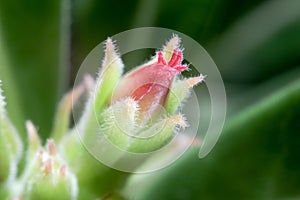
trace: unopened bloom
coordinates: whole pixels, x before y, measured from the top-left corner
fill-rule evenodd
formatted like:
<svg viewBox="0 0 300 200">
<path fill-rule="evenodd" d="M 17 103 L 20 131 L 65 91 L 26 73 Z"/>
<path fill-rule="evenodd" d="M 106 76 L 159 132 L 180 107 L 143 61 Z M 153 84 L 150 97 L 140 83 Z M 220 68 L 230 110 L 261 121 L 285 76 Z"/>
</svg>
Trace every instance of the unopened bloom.
<svg viewBox="0 0 300 200">
<path fill-rule="evenodd" d="M 26 126 L 28 134 L 29 144 L 29 148 L 27 154 L 27 164 L 21 177 L 15 182 L 10 194 L 11 198 L 20 198 L 25 200 L 54 199 L 68 199 L 72 200 L 77 198 L 78 189 L 77 186 L 77 180 L 75 176 L 69 168 L 65 160 L 59 155 L 57 151 L 53 140 L 48 140 L 46 146 L 47 147 L 42 147 L 36 129 L 30 121 L 26 121 Z"/>
<path fill-rule="evenodd" d="M 98 123 L 100 126 L 100 134 L 102 134 L 116 146 L 124 150 L 139 153 L 153 151 L 165 145 L 174 135 L 178 128 L 184 128 L 188 125 L 182 114 L 178 112 L 178 108 L 183 100 L 187 97 L 191 88 L 195 85 L 203 81 L 204 75 L 186 79 L 179 79 L 181 71 L 188 70 L 188 65 L 182 64 L 183 58 L 183 53 L 180 47 L 180 38 L 175 35 L 164 47 L 162 51 L 157 51 L 156 55 L 147 63 L 122 76 L 124 64 L 116 51 L 116 48 L 110 37 L 106 42 L 105 56 L 100 74 L 96 82 L 96 87 L 94 93 L 94 108 L 98 116 Z M 89 127 L 84 127 L 88 135 L 91 132 Z"/>
<path fill-rule="evenodd" d="M 37 151 L 36 158 L 32 161 L 34 162 L 31 169 L 27 169 L 29 173 L 25 180 L 28 182 L 25 187 L 22 196 L 26 199 L 30 200 L 39 199 L 68 199 L 73 200 L 77 199 L 77 195 L 78 191 L 77 181 L 75 175 L 70 170 L 67 164 L 57 153 L 52 139 L 47 142 L 47 149 L 41 149 L 38 153 Z"/>
<path fill-rule="evenodd" d="M 165 103 L 168 95 L 170 91 L 170 88 L 175 76 L 182 71 L 188 69 L 187 65 L 182 65 L 181 63 L 183 58 L 181 49 L 174 49 L 171 59 L 167 62 L 165 58 L 162 51 L 157 52 L 157 61 L 154 63 L 142 66 L 127 74 L 123 78 L 118 85 L 116 89 L 112 98 L 112 102 L 119 100 L 126 97 L 132 97 L 136 101 L 137 101 L 141 112 L 150 116 L 157 115 L 161 108 Z"/>
</svg>

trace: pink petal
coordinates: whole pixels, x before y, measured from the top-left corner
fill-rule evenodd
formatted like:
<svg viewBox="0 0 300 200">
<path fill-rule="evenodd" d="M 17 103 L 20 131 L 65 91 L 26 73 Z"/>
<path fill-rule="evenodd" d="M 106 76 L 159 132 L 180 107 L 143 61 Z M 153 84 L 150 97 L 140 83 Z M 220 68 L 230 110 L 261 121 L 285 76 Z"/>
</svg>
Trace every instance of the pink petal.
<svg viewBox="0 0 300 200">
<path fill-rule="evenodd" d="M 146 112 L 152 116 L 160 112 L 162 106 L 164 106 L 165 101 L 170 89 L 170 87 L 176 74 L 188 68 L 187 65 L 181 65 L 182 60 L 183 58 L 181 50 L 175 49 L 169 62 L 166 61 L 164 57 L 162 52 L 157 52 L 157 59 L 158 59 L 156 63 L 144 66 L 141 67 L 132 71 L 126 75 L 124 77 L 118 85 L 112 98 L 112 102 L 125 98 L 129 96 L 133 97 L 139 104 L 141 112 L 144 113 Z"/>
</svg>

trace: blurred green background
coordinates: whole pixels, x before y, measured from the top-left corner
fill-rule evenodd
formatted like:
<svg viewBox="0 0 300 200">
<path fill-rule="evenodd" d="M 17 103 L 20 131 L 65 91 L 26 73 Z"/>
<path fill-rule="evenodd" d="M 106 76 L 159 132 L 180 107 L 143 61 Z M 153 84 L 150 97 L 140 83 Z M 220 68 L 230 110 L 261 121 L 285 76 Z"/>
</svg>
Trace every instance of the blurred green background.
<svg viewBox="0 0 300 200">
<path fill-rule="evenodd" d="M 39 131 L 44 139 L 49 134 L 56 105 L 64 92 L 71 88 L 78 68 L 89 51 L 109 36 L 132 28 L 153 26 L 169 28 L 184 33 L 197 41 L 207 50 L 218 66 L 225 84 L 228 101 L 228 115 L 224 130 L 216 147 L 209 156 L 201 160 L 197 158 L 197 149 L 192 149 L 173 165 L 156 173 L 144 175 L 136 175 L 131 178 L 123 191 L 126 196 L 135 199 L 300 199 L 300 45 L 300 0 L 247 0 L 243 1 L 231 0 L 134 0 L 130 1 L 78 0 L 43 0 L 0 0 L 0 78 L 3 82 L 10 116 L 25 138 L 24 127 L 24 119 L 30 119 L 39 126 Z"/>
</svg>

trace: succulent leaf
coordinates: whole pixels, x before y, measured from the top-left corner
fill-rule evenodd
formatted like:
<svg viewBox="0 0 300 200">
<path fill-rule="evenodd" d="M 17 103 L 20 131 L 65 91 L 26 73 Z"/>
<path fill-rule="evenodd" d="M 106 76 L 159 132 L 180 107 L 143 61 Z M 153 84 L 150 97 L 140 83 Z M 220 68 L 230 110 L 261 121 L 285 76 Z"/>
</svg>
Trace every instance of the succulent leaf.
<svg viewBox="0 0 300 200">
<path fill-rule="evenodd" d="M 16 129 L 12 124 L 7 115 L 5 107 L 6 102 L 5 104 L 3 93 L 2 95 L 1 80 L 0 83 L 0 139 L 1 137 L 0 144 L 0 184 L 6 181 L 8 185 L 9 184 L 15 179 L 17 172 L 17 165 L 21 157 L 23 146 L 22 142 Z"/>
<path fill-rule="evenodd" d="M 51 134 L 51 138 L 53 138 L 57 143 L 63 136 L 63 135 L 67 133 L 70 126 L 70 117 L 72 106 L 72 102 L 75 103 L 84 91 L 84 87 L 83 84 L 81 84 L 73 90 L 69 92 L 64 96 L 59 105 L 56 114 L 52 132 Z"/>
<path fill-rule="evenodd" d="M 28 136 L 29 146 L 28 145 L 27 160 L 28 158 L 27 162 L 30 162 L 30 159 L 33 159 L 36 153 L 37 152 L 42 148 L 40 139 L 36 128 L 32 122 L 28 120 L 27 122 L 26 120 L 26 127 Z"/>
</svg>

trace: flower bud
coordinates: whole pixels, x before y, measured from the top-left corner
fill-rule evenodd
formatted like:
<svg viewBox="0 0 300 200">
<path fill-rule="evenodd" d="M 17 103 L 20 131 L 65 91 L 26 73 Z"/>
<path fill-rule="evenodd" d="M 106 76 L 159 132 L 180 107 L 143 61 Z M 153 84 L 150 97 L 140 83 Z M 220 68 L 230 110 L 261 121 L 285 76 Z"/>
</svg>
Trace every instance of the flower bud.
<svg viewBox="0 0 300 200">
<path fill-rule="evenodd" d="M 98 121 L 101 127 L 100 132 L 104 134 L 108 140 L 118 147 L 125 150 L 137 153 L 142 153 L 156 150 L 169 142 L 176 133 L 178 128 L 185 128 L 187 124 L 184 118 L 181 114 L 175 114 L 182 101 L 187 98 L 190 90 L 193 86 L 203 81 L 204 77 L 203 75 L 196 77 L 182 80 L 178 79 L 174 80 L 180 72 L 188 69 L 188 65 L 182 64 L 183 56 L 182 50 L 179 48 L 180 38 L 175 35 L 165 46 L 162 51 L 158 51 L 154 59 L 134 70 L 124 75 L 116 87 L 110 101 L 110 106 L 101 113 Z"/>
<path fill-rule="evenodd" d="M 183 58 L 182 51 L 178 48 L 173 51 L 170 61 L 166 61 L 163 52 L 159 51 L 156 56 L 157 58 L 157 62 L 148 65 L 144 65 L 139 68 L 134 70 L 123 77 L 123 78 L 117 87 L 112 98 L 112 102 L 128 97 L 132 97 L 136 101 L 138 102 L 140 108 L 140 112 L 145 115 L 154 117 L 160 114 L 161 109 L 164 105 L 167 97 L 169 93 L 171 85 L 175 76 L 180 72 L 184 70 L 188 69 L 187 65 L 182 65 L 181 63 Z"/>
<path fill-rule="evenodd" d="M 48 140 L 46 145 L 46 149 L 43 148 L 35 152 L 34 158 L 28 160 L 27 167 L 24 172 L 23 176 L 18 183 L 20 187 L 18 191 L 19 195 L 15 192 L 12 197 L 17 198 L 21 198 L 25 200 L 36 200 L 59 199 L 72 200 L 77 198 L 78 189 L 77 188 L 77 180 L 74 174 L 70 170 L 65 161 L 57 154 L 55 145 L 53 140 Z"/>
</svg>

